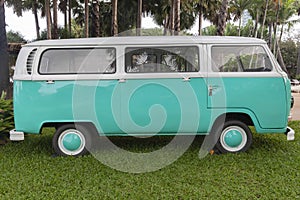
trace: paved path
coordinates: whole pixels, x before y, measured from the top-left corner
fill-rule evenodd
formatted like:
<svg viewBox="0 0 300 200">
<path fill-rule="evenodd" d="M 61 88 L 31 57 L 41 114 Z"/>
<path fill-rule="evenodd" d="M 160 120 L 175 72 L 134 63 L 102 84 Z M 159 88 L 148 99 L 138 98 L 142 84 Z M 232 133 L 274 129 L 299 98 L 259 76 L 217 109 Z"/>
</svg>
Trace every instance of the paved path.
<svg viewBox="0 0 300 200">
<path fill-rule="evenodd" d="M 300 120 L 300 93 L 292 93 L 292 95 L 294 98 L 294 100 L 295 102 L 291 112 L 292 112 L 292 120 Z"/>
</svg>

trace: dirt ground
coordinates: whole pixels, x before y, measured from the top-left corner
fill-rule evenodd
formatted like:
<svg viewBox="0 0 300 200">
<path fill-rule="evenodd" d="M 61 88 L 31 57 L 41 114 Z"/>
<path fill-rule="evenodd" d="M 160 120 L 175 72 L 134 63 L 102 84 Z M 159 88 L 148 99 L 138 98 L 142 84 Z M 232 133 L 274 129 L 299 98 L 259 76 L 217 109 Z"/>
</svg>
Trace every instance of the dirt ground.
<svg viewBox="0 0 300 200">
<path fill-rule="evenodd" d="M 294 98 L 294 105 L 291 111 L 292 115 L 292 120 L 300 120 L 300 93 L 292 93 L 292 95 Z"/>
</svg>

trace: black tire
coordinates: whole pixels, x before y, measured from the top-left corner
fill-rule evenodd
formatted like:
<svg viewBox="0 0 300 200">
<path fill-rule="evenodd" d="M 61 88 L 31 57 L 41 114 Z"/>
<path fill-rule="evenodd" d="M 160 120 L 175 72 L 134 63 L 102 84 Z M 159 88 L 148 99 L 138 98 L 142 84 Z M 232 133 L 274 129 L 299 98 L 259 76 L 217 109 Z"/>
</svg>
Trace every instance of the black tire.
<svg viewBox="0 0 300 200">
<path fill-rule="evenodd" d="M 216 149 L 221 153 L 234 153 L 243 152 L 247 151 L 250 147 L 252 143 L 252 135 L 251 131 L 248 126 L 244 123 L 240 121 L 236 120 L 230 120 L 225 122 L 225 123 L 214 128 L 212 134 L 217 134 L 218 138 L 218 140 L 215 146 Z"/>
<path fill-rule="evenodd" d="M 92 148 L 93 134 L 93 130 L 91 127 L 78 124 L 66 124 L 58 127 L 53 137 L 52 141 L 52 145 L 54 150 L 58 155 L 63 156 L 79 156 L 88 154 L 90 149 Z"/>
</svg>

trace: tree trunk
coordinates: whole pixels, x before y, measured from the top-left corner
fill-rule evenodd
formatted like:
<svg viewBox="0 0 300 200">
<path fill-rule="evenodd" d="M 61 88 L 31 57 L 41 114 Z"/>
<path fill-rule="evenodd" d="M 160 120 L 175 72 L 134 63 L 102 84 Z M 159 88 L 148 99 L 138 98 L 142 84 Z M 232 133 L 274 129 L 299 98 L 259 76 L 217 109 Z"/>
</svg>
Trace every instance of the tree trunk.
<svg viewBox="0 0 300 200">
<path fill-rule="evenodd" d="M 297 63 L 297 67 L 296 76 L 299 75 L 300 75 L 300 47 L 298 47 L 298 52 Z"/>
<path fill-rule="evenodd" d="M 64 28 L 66 31 L 68 27 L 67 22 L 68 24 L 67 15 L 67 3 L 68 5 L 67 1 L 69 0 L 64 0 L 63 3 L 62 10 L 64 17 Z"/>
<path fill-rule="evenodd" d="M 100 11 L 99 2 L 97 1 L 93 1 L 92 6 L 92 19 L 91 28 L 92 26 L 91 35 L 93 37 L 100 37 Z"/>
<path fill-rule="evenodd" d="M 163 35 L 167 35 L 169 27 L 169 21 L 170 21 L 169 17 L 170 19 L 169 15 L 165 15 L 167 16 L 165 17 L 163 27 L 164 25 L 164 31 Z"/>
<path fill-rule="evenodd" d="M 288 72 L 283 59 L 281 52 L 281 51 L 279 44 L 277 50 L 278 48 L 278 58 L 277 59 L 283 71 L 285 71 L 288 75 Z"/>
<path fill-rule="evenodd" d="M 142 14 L 143 8 L 142 10 L 143 6 L 142 8 L 143 4 L 143 0 L 138 0 L 138 9 L 137 18 L 136 33 L 137 36 L 140 36 L 141 34 L 142 18 Z"/>
<path fill-rule="evenodd" d="M 36 4 L 38 4 L 37 0 L 35 0 L 33 4 L 33 12 L 35 20 L 35 26 L 36 28 L 37 40 L 41 39 L 40 38 L 40 30 L 39 23 L 37 7 L 38 5 Z"/>
<path fill-rule="evenodd" d="M 2 93 L 3 92 L 7 92 L 9 84 L 9 71 L 8 60 L 7 43 L 6 30 L 5 15 L 4 0 L 0 0 L 0 97 Z"/>
<path fill-rule="evenodd" d="M 242 20 L 240 16 L 239 21 L 239 25 L 238 36 L 241 36 L 241 20 Z"/>
<path fill-rule="evenodd" d="M 174 35 L 179 35 L 180 31 L 180 0 L 174 0 L 175 2 L 175 13 L 174 18 L 175 16 L 174 23 Z"/>
<path fill-rule="evenodd" d="M 50 5 L 50 0 L 45 0 L 45 9 L 46 15 L 47 31 L 47 39 L 52 39 L 51 30 L 51 20 Z"/>
<path fill-rule="evenodd" d="M 174 35 L 175 33 L 175 10 L 176 4 L 175 0 L 171 0 L 171 7 L 169 15 L 169 21 L 168 25 L 169 24 L 168 28 L 170 33 L 170 35 Z"/>
<path fill-rule="evenodd" d="M 274 42 L 273 51 L 276 58 L 277 58 L 277 54 L 276 47 L 278 41 L 277 40 L 277 25 L 279 21 L 279 13 L 280 5 L 279 3 L 276 11 L 276 21 L 274 25 Z"/>
<path fill-rule="evenodd" d="M 269 31 L 268 41 L 268 45 L 271 50 L 272 50 L 272 26 L 271 22 L 268 26 L 269 30 L 268 33 Z"/>
<path fill-rule="evenodd" d="M 278 47 L 281 43 L 282 37 L 283 36 L 284 24 L 282 24 L 281 27 L 279 39 L 278 38 L 277 42 Z M 275 56 L 276 57 L 278 57 L 278 52 L 279 54 L 278 50 L 278 48 Z"/>
<path fill-rule="evenodd" d="M 282 24 L 281 27 L 280 33 L 279 42 L 281 42 L 283 34 L 284 28 L 284 24 Z"/>
<path fill-rule="evenodd" d="M 259 14 L 259 10 L 257 9 L 256 17 L 255 24 L 254 33 L 254 37 L 257 38 L 258 36 L 258 28 Z"/>
<path fill-rule="evenodd" d="M 84 11 L 85 15 L 84 22 L 85 23 L 84 28 L 85 37 L 88 38 L 89 36 L 89 6 L 88 4 L 89 0 L 85 0 L 84 3 L 85 13 Z"/>
<path fill-rule="evenodd" d="M 73 36 L 72 35 L 72 15 L 71 17 L 72 13 L 72 0 L 68 0 L 68 9 L 69 7 L 68 12 L 68 27 L 69 37 Z"/>
<path fill-rule="evenodd" d="M 274 31 L 273 35 L 274 33 L 273 47 L 273 52 L 276 58 L 277 58 L 276 54 L 277 56 L 277 48 L 276 50 L 277 46 L 278 42 L 277 44 L 278 40 L 277 42 L 277 24 L 275 24 L 274 27 Z"/>
<path fill-rule="evenodd" d="M 199 26 L 198 33 L 200 37 L 202 34 L 202 25 L 203 21 L 202 23 L 203 15 L 203 13 L 202 6 L 199 10 Z"/>
<path fill-rule="evenodd" d="M 112 0 L 112 36 L 117 36 L 118 34 L 118 23 L 117 12 L 118 4 L 118 0 Z"/>
<path fill-rule="evenodd" d="M 57 22 L 58 12 L 57 14 L 58 9 L 57 0 L 53 0 L 53 38 L 56 39 L 58 38 L 58 26 Z"/>
<path fill-rule="evenodd" d="M 228 0 L 223 0 L 222 3 L 220 13 L 220 15 L 218 20 L 217 35 L 222 36 L 226 35 L 225 34 L 226 22 L 227 16 L 228 4 Z"/>
<path fill-rule="evenodd" d="M 264 13 L 263 20 L 261 28 L 261 39 L 263 39 L 264 35 L 264 27 L 267 15 L 268 8 L 269 0 L 266 0 L 266 7 Z"/>
</svg>

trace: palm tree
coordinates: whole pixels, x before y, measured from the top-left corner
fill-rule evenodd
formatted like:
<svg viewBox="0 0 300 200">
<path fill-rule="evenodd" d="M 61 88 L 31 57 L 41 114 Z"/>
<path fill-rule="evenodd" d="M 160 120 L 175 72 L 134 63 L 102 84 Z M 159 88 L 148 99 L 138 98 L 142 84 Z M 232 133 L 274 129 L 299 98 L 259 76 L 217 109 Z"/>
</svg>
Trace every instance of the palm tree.
<svg viewBox="0 0 300 200">
<path fill-rule="evenodd" d="M 180 9 L 180 0 L 173 0 L 174 2 L 173 6 L 174 5 L 175 6 L 174 11 L 175 11 L 174 18 L 174 33 L 175 35 L 179 35 L 180 29 L 180 12 L 181 14 Z"/>
<path fill-rule="evenodd" d="M 264 13 L 263 19 L 261 27 L 261 40 L 264 36 L 264 33 L 263 32 L 264 28 L 267 15 L 268 10 L 269 0 L 266 0 L 265 8 Z"/>
<path fill-rule="evenodd" d="M 138 6 L 137 10 L 138 8 L 137 17 L 136 31 L 136 35 L 139 36 L 141 35 L 142 17 L 143 7 L 143 0 L 138 0 Z"/>
<path fill-rule="evenodd" d="M 32 10 L 33 15 L 34 15 L 36 30 L 37 39 L 41 38 L 40 37 L 40 30 L 38 16 L 38 10 L 42 8 L 44 4 L 42 1 L 38 0 L 26 0 L 22 1 L 16 0 L 6 0 L 6 4 L 8 7 L 12 7 L 14 12 L 18 17 L 22 16 L 24 10 L 25 11 Z"/>
<path fill-rule="evenodd" d="M 260 17 L 262 13 L 262 8 L 265 1 L 266 0 L 254 0 L 250 3 L 252 4 L 248 7 L 248 10 L 252 18 L 256 20 L 253 21 L 255 22 L 254 29 L 254 37 L 257 38 L 258 36 L 258 31 L 259 27 L 258 26 L 260 21 Z"/>
<path fill-rule="evenodd" d="M 84 19 L 85 23 L 85 30 L 84 28 L 85 32 L 85 37 L 88 38 L 89 36 L 89 6 L 88 4 L 89 0 L 84 0 L 85 20 Z"/>
<path fill-rule="evenodd" d="M 118 0 L 112 0 L 112 35 L 115 36 L 118 34 L 118 19 L 117 15 L 118 5 Z"/>
<path fill-rule="evenodd" d="M 51 28 L 51 19 L 50 4 L 50 0 L 45 0 L 45 11 L 46 15 L 47 31 L 47 39 L 52 39 Z"/>
<path fill-rule="evenodd" d="M 58 6 L 59 8 L 62 12 L 64 16 L 64 27 L 67 31 L 67 22 L 68 24 L 67 19 L 67 0 L 60 0 L 60 2 Z"/>
<path fill-rule="evenodd" d="M 5 15 L 4 0 L 0 0 L 0 61 L 1 59 L 0 66 L 0 94 L 2 94 L 2 92 L 6 92 L 8 88 L 9 82 L 9 75 L 8 60 L 7 43 L 6 30 Z"/>
<path fill-rule="evenodd" d="M 40 29 L 39 22 L 38 13 L 39 5 L 38 0 L 34 0 L 32 3 L 32 5 L 33 11 L 32 11 L 34 15 L 36 29 L 37 39 L 38 41 L 40 38 Z"/>
<path fill-rule="evenodd" d="M 276 17 L 274 25 L 274 34 L 273 32 L 274 38 L 273 51 L 275 56 L 278 60 L 281 66 L 284 71 L 287 71 L 281 52 L 280 44 L 281 42 L 283 31 L 284 25 L 289 24 L 289 26 L 297 22 L 297 20 L 293 21 L 288 21 L 290 17 L 294 16 L 293 15 L 298 13 L 297 6 L 298 1 L 281 0 L 283 1 L 274 0 L 274 4 L 276 13 Z M 278 26 L 281 25 L 280 35 L 278 39 L 277 35 L 277 26 Z"/>
<path fill-rule="evenodd" d="M 92 18 L 91 29 L 91 36 L 94 37 L 100 37 L 100 6 L 98 1 L 93 1 L 92 6 L 92 16 L 91 20 Z"/>
<path fill-rule="evenodd" d="M 202 27 L 203 15 L 206 10 L 207 10 L 208 6 L 207 2 L 208 3 L 206 0 L 198 0 L 197 4 L 196 5 L 196 9 L 198 12 L 198 17 L 199 19 L 198 28 L 199 26 L 198 30 L 198 34 L 201 35 L 202 35 Z"/>
<path fill-rule="evenodd" d="M 161 0 L 163 1 L 158 1 L 157 4 L 157 6 L 150 8 L 150 11 L 149 11 L 153 16 L 156 23 L 163 26 L 164 28 L 164 35 L 167 35 L 169 30 L 170 34 L 170 35 L 174 35 L 174 31 L 175 7 L 175 0 Z M 153 2 L 152 4 L 155 3 L 157 2 Z"/>
<path fill-rule="evenodd" d="M 238 19 L 239 23 L 238 26 L 239 26 L 238 33 L 239 36 L 241 36 L 241 20 L 243 12 L 248 9 L 253 1 L 251 0 L 237 0 L 233 1 L 230 1 L 230 9 L 229 7 L 230 13 L 234 15 L 233 21 L 237 21 Z"/>
<path fill-rule="evenodd" d="M 58 26 L 57 22 L 58 12 L 57 14 L 58 10 L 58 5 L 57 0 L 53 0 L 53 38 L 56 39 L 58 38 Z"/>
<path fill-rule="evenodd" d="M 176 1 L 174 0 L 170 0 L 171 8 L 169 9 L 169 13 L 166 17 L 166 21 L 168 21 L 166 25 L 168 26 L 165 28 L 169 29 L 171 35 L 174 35 L 175 31 L 175 15 Z"/>
<path fill-rule="evenodd" d="M 195 11 L 198 12 L 199 24 L 198 34 L 201 35 L 202 35 L 202 23 L 203 19 L 207 19 L 211 21 L 214 24 L 218 24 L 214 22 L 217 17 L 216 16 L 216 12 L 219 6 L 220 2 L 219 0 L 197 0 L 195 6 Z"/>
<path fill-rule="evenodd" d="M 273 8 L 276 12 L 276 19 L 275 17 L 273 22 L 274 26 L 274 33 L 273 31 L 274 39 L 274 45 L 273 49 L 275 56 L 277 55 L 278 51 L 276 50 L 276 46 L 281 42 L 283 31 L 285 25 L 288 25 L 289 29 L 296 23 L 299 21 L 297 20 L 288 20 L 295 14 L 297 14 L 297 7 L 298 6 L 294 5 L 298 3 L 295 1 L 284 0 L 280 1 L 276 0 L 273 3 Z M 281 26 L 280 31 L 279 38 L 277 38 L 277 32 L 278 26 Z"/>
<path fill-rule="evenodd" d="M 177 6 L 178 7 L 178 1 L 174 0 L 151 0 L 149 1 L 145 1 L 144 7 L 144 11 L 145 13 L 149 13 L 153 18 L 156 24 L 157 24 L 164 27 L 164 35 L 168 34 L 167 33 L 167 30 L 170 30 L 172 36 L 172 28 L 174 31 L 173 25 L 173 21 L 172 17 L 173 15 L 173 11 L 172 7 L 176 8 L 176 6 L 172 6 L 174 1 Z M 180 26 L 178 30 L 190 29 L 193 25 L 195 21 L 196 17 L 195 7 L 193 3 L 191 3 L 191 0 L 181 0 L 179 9 L 178 9 L 180 18 L 178 22 L 179 27 Z M 175 22 L 175 18 L 174 16 L 174 20 Z"/>
<path fill-rule="evenodd" d="M 69 35 L 71 38 L 72 32 L 72 0 L 68 0 L 68 29 Z"/>
<path fill-rule="evenodd" d="M 225 34 L 226 22 L 227 18 L 228 4 L 228 0 L 222 0 L 222 3 L 220 11 L 220 15 L 218 20 L 217 31 L 217 35 L 222 36 Z"/>
</svg>

